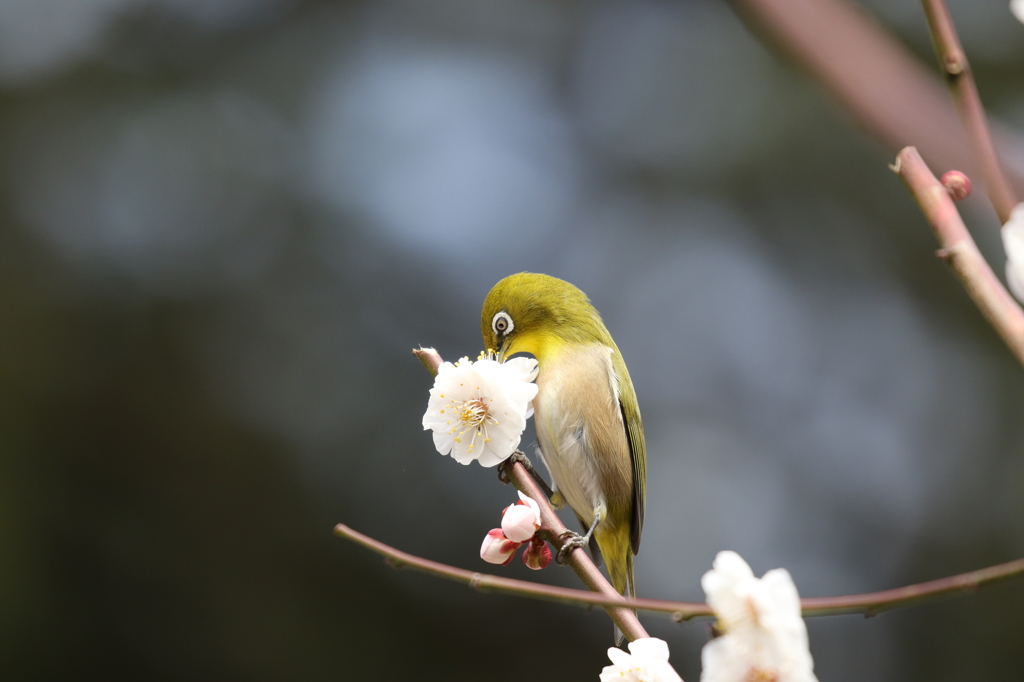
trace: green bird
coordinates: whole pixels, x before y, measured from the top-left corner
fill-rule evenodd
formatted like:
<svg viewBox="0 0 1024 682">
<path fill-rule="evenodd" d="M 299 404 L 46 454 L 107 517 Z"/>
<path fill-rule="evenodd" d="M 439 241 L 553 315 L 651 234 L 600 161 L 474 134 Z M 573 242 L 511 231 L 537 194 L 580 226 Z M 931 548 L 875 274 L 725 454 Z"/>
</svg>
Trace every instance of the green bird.
<svg viewBox="0 0 1024 682">
<path fill-rule="evenodd" d="M 539 368 L 534 414 L 541 456 L 552 477 L 555 507 L 568 503 L 587 532 L 585 537 L 598 564 L 603 556 L 613 587 L 623 595 L 634 596 L 633 562 L 640 545 L 645 505 L 646 454 L 642 423 L 637 399 L 625 362 L 599 314 L 582 291 L 572 284 L 547 275 L 524 272 L 507 277 L 494 285 L 483 304 L 481 324 L 485 347 L 496 352 L 500 361 L 516 353 L 529 353 L 537 359 Z"/>
</svg>

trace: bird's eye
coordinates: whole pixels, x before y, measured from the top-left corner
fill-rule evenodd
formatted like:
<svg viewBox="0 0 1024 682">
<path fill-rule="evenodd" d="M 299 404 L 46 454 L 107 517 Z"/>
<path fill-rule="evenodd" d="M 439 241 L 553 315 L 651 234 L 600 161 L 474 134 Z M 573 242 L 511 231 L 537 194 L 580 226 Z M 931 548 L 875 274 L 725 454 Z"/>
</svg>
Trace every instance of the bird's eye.
<svg viewBox="0 0 1024 682">
<path fill-rule="evenodd" d="M 506 312 L 497 312 L 492 319 L 492 328 L 496 335 L 501 336 L 506 335 L 512 331 L 514 327 L 511 317 Z"/>
</svg>

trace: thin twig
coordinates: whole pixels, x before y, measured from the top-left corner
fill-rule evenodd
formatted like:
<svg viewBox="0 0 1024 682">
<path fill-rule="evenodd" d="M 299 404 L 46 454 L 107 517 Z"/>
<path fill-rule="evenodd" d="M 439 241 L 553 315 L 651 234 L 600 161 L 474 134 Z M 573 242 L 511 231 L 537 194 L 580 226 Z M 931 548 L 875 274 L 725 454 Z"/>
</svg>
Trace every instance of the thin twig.
<svg viewBox="0 0 1024 682">
<path fill-rule="evenodd" d="M 821 616 L 845 614 L 861 614 L 872 616 L 882 612 L 914 604 L 939 597 L 973 593 L 982 586 L 1024 574 L 1024 558 L 965 573 L 925 582 L 878 592 L 844 596 L 802 599 L 801 604 L 804 616 Z"/>
<path fill-rule="evenodd" d="M 558 587 L 475 572 L 422 558 L 399 550 L 339 523 L 334 530 L 337 535 L 355 542 L 385 557 L 388 564 L 396 568 L 411 568 L 428 574 L 466 584 L 474 589 L 584 606 L 617 607 L 621 605 L 633 609 L 670 614 L 676 622 L 714 615 L 706 603 L 637 598 L 625 599 L 616 594 L 609 595 L 575 589 Z M 806 598 L 801 600 L 802 614 L 807 617 L 853 614 L 871 616 L 893 609 L 917 604 L 923 601 L 940 597 L 973 592 L 985 585 L 1024 574 L 1024 558 L 957 575 L 883 591 L 834 597 Z"/>
<path fill-rule="evenodd" d="M 944 0 L 921 0 L 942 70 L 953 96 L 974 155 L 981 169 L 987 192 L 1001 222 L 1006 223 L 1017 202 L 1014 191 L 1005 175 L 992 139 L 985 112 L 978 93 L 971 69 Z"/>
<path fill-rule="evenodd" d="M 932 228 L 941 246 L 938 254 L 958 276 L 968 293 L 1020 362 L 1024 365 L 1024 312 L 1008 292 L 982 256 L 964 224 L 948 192 L 931 172 L 914 147 L 907 147 L 900 151 L 892 168 L 900 177 L 917 202 Z"/>
<path fill-rule="evenodd" d="M 432 376 L 436 376 L 439 368 L 443 361 L 435 349 L 431 348 L 421 348 L 412 350 L 414 355 L 423 365 Z"/>
<path fill-rule="evenodd" d="M 787 0 L 728 0 L 738 13 L 767 44 L 785 55 L 825 89 L 867 132 L 884 146 L 889 156 L 913 141 L 926 141 L 931 160 L 972 173 L 971 157 L 960 126 L 947 94 L 932 72 L 879 25 L 862 7 L 844 0 L 816 0 L 810 3 Z"/>
<path fill-rule="evenodd" d="M 760 35 L 769 46 L 784 54 L 821 86 L 873 137 L 892 155 L 908 144 L 919 144 L 930 162 L 938 167 L 957 168 L 972 176 L 980 174 L 950 98 L 932 69 L 928 68 L 859 4 L 843 0 L 728 0 L 753 31 Z M 1011 147 L 1022 149 L 1011 133 L 992 124 L 993 132 L 1004 153 Z M 1008 171 L 1017 190 L 1024 193 L 1024 179 L 1010 167 Z"/>
<path fill-rule="evenodd" d="M 481 591 L 490 591 L 545 600 L 585 606 L 618 607 L 624 604 L 635 609 L 676 614 L 676 620 L 688 620 L 695 617 L 713 615 L 710 607 L 703 603 L 690 603 L 638 598 L 628 599 L 616 593 L 610 595 L 591 591 L 559 587 L 476 572 L 433 561 L 404 552 L 356 531 L 343 524 L 338 524 L 335 528 L 336 535 L 353 541 L 385 557 L 388 564 L 396 568 L 409 568 L 435 576 L 459 582 Z"/>
<path fill-rule="evenodd" d="M 586 553 L 579 547 L 568 553 L 566 562 L 577 574 L 589 589 L 604 596 L 607 601 L 601 604 L 626 638 L 630 641 L 648 636 L 633 611 L 619 605 L 625 600 L 607 580 Z M 551 507 L 547 496 L 522 462 L 506 462 L 501 465 L 502 472 L 515 487 L 536 501 L 540 509 L 541 520 L 540 537 L 550 542 L 557 551 L 567 542 L 571 534 Z M 436 376 L 438 369 L 443 362 L 437 351 L 431 348 L 413 349 L 414 354 L 431 374 Z"/>
</svg>

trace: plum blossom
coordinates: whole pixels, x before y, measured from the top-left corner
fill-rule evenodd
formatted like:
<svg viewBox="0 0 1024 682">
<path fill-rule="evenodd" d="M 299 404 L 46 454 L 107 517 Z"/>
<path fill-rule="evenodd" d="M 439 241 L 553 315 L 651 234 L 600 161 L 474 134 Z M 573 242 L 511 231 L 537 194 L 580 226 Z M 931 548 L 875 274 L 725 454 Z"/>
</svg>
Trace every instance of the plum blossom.
<svg viewBox="0 0 1024 682">
<path fill-rule="evenodd" d="M 1020 203 L 1014 208 L 1008 221 L 1002 226 L 1001 234 L 1005 252 L 1007 257 L 1006 274 L 1008 286 L 1018 300 L 1024 301 L 1024 203 Z M 1021 13 L 1019 17 L 1024 16 L 1024 0 L 1018 3 Z"/>
<path fill-rule="evenodd" d="M 504 533 L 511 540 L 522 543 L 530 540 L 541 525 L 539 505 L 532 499 L 519 491 L 520 501 L 504 510 L 501 526 Z"/>
<path fill-rule="evenodd" d="M 546 543 L 534 535 L 540 527 L 540 508 L 536 501 L 519 491 L 519 501 L 503 510 L 502 528 L 492 529 L 485 538 L 481 550 L 481 558 L 491 563 L 507 565 L 511 560 L 517 549 L 524 544 L 528 544 L 522 558 L 525 565 L 532 570 L 541 570 L 551 564 L 552 554 Z"/>
<path fill-rule="evenodd" d="M 506 565 L 511 562 L 517 549 L 519 548 L 521 544 L 508 539 L 500 529 L 492 529 L 485 537 L 481 547 L 480 554 L 481 558 L 488 563 Z"/>
<path fill-rule="evenodd" d="M 600 682 L 682 682 L 681 678 L 668 662 L 669 652 L 666 642 L 657 638 L 641 638 L 629 643 L 629 653 L 615 647 L 608 649 L 608 655 L 612 664 L 604 668 L 600 675 Z"/>
<path fill-rule="evenodd" d="M 520 356 L 501 363 L 482 355 L 475 363 L 464 357 L 454 364 L 447 362 L 440 365 L 423 419 L 423 429 L 432 430 L 435 447 L 443 455 L 450 454 L 458 463 L 467 464 L 475 460 L 485 467 L 494 466 L 507 458 L 518 446 L 528 418 L 533 414 L 532 402 L 538 387 L 532 382 L 537 374 L 537 360 Z"/>
<path fill-rule="evenodd" d="M 524 551 L 522 557 L 523 563 L 529 568 L 533 570 L 541 570 L 547 567 L 551 562 L 553 557 L 551 551 L 546 542 L 538 538 L 534 537 Z"/>
<path fill-rule="evenodd" d="M 709 605 L 714 609 L 722 635 L 709 642 L 703 649 L 701 682 L 748 682 L 755 679 L 776 682 L 817 682 L 809 649 L 806 627 L 801 615 L 798 593 L 788 572 L 784 569 L 769 570 L 761 579 L 756 578 L 747 563 L 735 552 L 723 551 L 718 554 L 711 569 L 701 579 Z"/>
</svg>

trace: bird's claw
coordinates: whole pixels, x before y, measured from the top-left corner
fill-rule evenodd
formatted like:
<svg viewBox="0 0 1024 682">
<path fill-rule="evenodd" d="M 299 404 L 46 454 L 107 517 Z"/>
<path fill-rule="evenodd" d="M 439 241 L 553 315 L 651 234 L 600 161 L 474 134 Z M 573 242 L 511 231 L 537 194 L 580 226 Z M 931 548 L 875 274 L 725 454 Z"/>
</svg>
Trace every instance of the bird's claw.
<svg viewBox="0 0 1024 682">
<path fill-rule="evenodd" d="M 507 472 L 507 468 L 512 466 L 517 462 L 522 463 L 529 473 L 534 474 L 534 467 L 522 451 L 516 449 L 507 459 L 503 461 L 499 467 L 498 473 L 499 481 L 507 485 L 510 481 Z"/>
<path fill-rule="evenodd" d="M 565 565 L 570 552 L 578 548 L 585 548 L 588 544 L 588 538 L 573 531 L 568 530 L 559 536 L 559 540 L 564 540 L 557 553 L 555 560 L 558 565 Z"/>
</svg>

